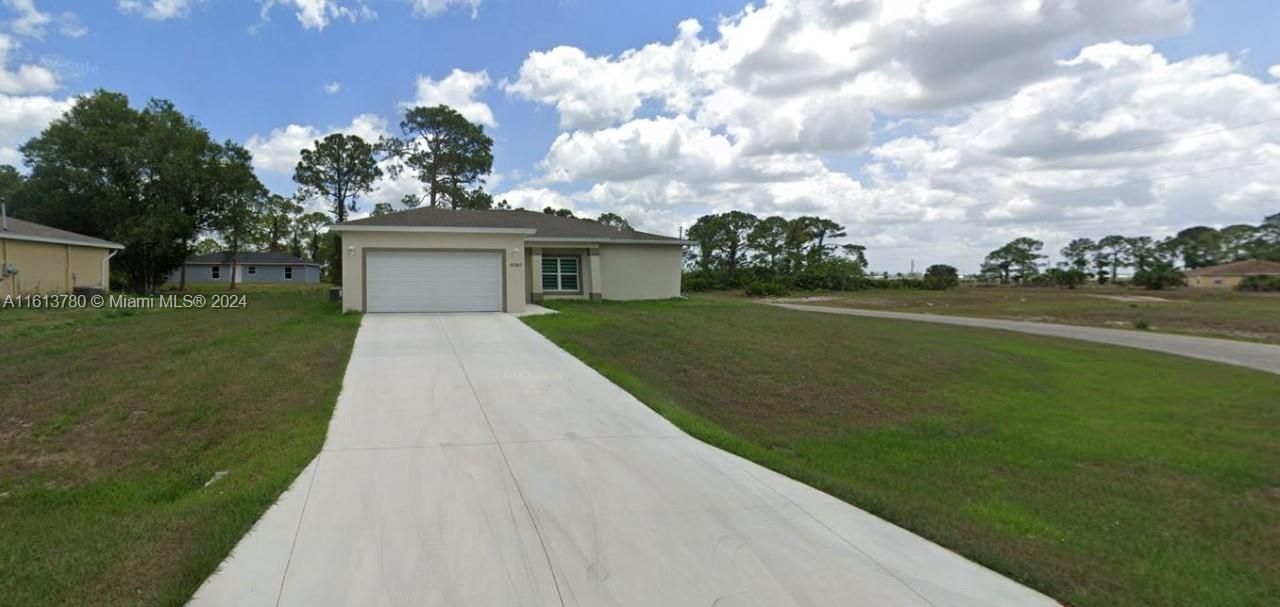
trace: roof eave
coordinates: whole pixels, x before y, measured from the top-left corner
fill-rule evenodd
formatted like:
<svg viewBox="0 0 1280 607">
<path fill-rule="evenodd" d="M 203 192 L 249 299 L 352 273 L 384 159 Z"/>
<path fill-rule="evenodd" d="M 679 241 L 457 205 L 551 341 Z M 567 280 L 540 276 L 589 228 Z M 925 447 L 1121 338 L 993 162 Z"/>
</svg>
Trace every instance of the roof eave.
<svg viewBox="0 0 1280 607">
<path fill-rule="evenodd" d="M 108 241 L 103 241 L 87 242 L 51 237 L 35 236 L 22 234 L 18 234 L 11 232 L 0 232 L 0 239 L 18 240 L 44 243 L 107 249 L 122 250 L 125 248 L 123 245 Z"/>
<path fill-rule="evenodd" d="M 484 234 L 517 234 L 530 235 L 536 233 L 536 229 L 524 228 L 499 228 L 477 227 L 427 226 L 392 226 L 370 225 L 335 225 L 328 228 L 332 231 L 339 232 L 388 232 L 433 233 L 461 233 Z"/>
<path fill-rule="evenodd" d="M 560 237 L 539 236 L 525 239 L 529 242 L 559 242 L 582 243 L 625 244 L 668 245 L 688 246 L 696 243 L 687 240 L 669 239 L 637 239 L 594 237 Z"/>
</svg>

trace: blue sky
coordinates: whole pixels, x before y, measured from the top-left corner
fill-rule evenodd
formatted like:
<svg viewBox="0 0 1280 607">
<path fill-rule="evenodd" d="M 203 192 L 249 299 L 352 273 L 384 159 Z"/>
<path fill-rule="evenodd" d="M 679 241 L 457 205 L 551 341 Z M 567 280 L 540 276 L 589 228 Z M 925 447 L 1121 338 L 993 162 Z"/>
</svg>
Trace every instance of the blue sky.
<svg viewBox="0 0 1280 607">
<path fill-rule="evenodd" d="M 1015 233 L 1031 233 L 1053 244 L 1070 236 L 1125 230 L 1171 230 L 1192 222 L 1227 224 L 1259 215 L 1278 184 L 1261 173 L 1257 183 L 1165 187 L 1184 167 L 1205 165 L 1181 153 L 1122 165 L 1133 179 L 1160 179 L 1138 196 L 1116 193 L 1072 205 L 1070 191 L 1039 199 L 1039 191 L 1067 188 L 1008 172 L 1028 161 L 999 157 L 1005 130 L 1026 135 L 1040 128 L 1030 122 L 1008 125 L 1009 108 L 1041 103 L 1034 112 L 1048 127 L 1043 157 L 1069 152 L 1088 129 L 1131 129 L 1129 135 L 1178 137 L 1280 113 L 1274 66 L 1280 63 L 1280 3 L 1262 0 L 1203 2 L 1155 0 L 1140 7 L 1091 7 L 1071 13 L 1047 10 L 1006 24 L 981 14 L 999 1 L 949 2 L 941 25 L 930 18 L 930 0 L 918 0 L 917 14 L 891 15 L 887 3 L 857 16 L 827 2 L 779 0 L 744 12 L 744 2 L 631 2 L 459 0 L 429 16 L 415 13 L 412 2 L 441 7 L 439 0 L 291 0 L 266 4 L 249 0 L 170 0 L 188 8 L 171 14 L 147 13 L 156 0 L 116 1 L 6 0 L 7 71 L 40 65 L 57 81 L 10 85 L 1 102 L 53 108 L 78 93 L 103 88 L 126 93 L 139 106 L 149 97 L 169 98 L 216 136 L 279 151 L 290 125 L 300 137 L 348 128 L 359 115 L 375 115 L 394 130 L 402 102 L 415 100 L 419 76 L 441 82 L 454 70 L 489 76 L 471 98 L 492 110 L 497 176 L 490 189 L 526 206 L 561 205 L 589 214 L 615 209 L 653 231 L 674 232 L 705 212 L 740 207 L 762 214 L 826 213 L 851 226 L 850 238 L 871 244 L 873 267 L 899 270 L 912 258 L 941 258 L 969 268 L 980 251 Z M 1139 107 L 1166 78 L 1191 91 L 1203 81 L 1203 102 L 1166 92 L 1171 101 Z M 21 114 L 0 138 L 29 136 L 49 118 L 51 110 Z M 1059 107 L 1042 90 L 1054 85 L 1102 102 Z M 294 189 L 281 160 L 275 170 L 259 167 L 264 183 L 283 194 Z M 1073 185 L 1115 185 L 1116 170 L 1060 176 Z M 323 27 L 305 27 L 295 14 L 307 3 L 332 10 Z M 1253 149 L 1274 141 L 1273 131 L 1257 129 L 1222 145 Z M 1013 50 L 987 53 L 983 45 L 1012 30 Z M 1206 56 L 1229 53 L 1229 66 L 1202 69 Z M 682 44 L 677 38 L 682 20 L 701 24 Z M 44 17 L 34 28 L 14 22 L 33 9 Z M 619 55 L 654 43 L 629 64 Z M 401 184 L 375 196 L 398 201 Z M 535 54 L 571 46 L 579 55 Z M 716 27 L 722 20 L 739 34 L 722 36 Z M 787 78 L 813 68 L 812 78 L 792 82 Z M 1209 157 L 1233 157 L 1204 143 Z M 9 159 L 18 141 L 3 140 Z M 1176 116 L 1161 106 L 1186 105 Z"/>
</svg>

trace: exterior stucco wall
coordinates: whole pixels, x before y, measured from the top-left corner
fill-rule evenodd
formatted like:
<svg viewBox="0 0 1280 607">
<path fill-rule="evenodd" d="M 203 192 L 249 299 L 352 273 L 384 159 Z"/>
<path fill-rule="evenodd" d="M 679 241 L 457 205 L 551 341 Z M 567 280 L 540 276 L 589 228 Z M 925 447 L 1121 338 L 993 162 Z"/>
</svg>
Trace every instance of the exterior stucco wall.
<svg viewBox="0 0 1280 607">
<path fill-rule="evenodd" d="M 343 309 L 349 311 L 364 311 L 364 260 L 366 251 L 380 249 L 413 250 L 483 250 L 503 252 L 504 294 L 505 312 L 519 312 L 524 311 L 526 296 L 524 234 L 441 233 L 425 232 L 362 232 L 342 232 L 342 278 Z"/>
<path fill-rule="evenodd" d="M 682 247 L 669 245 L 600 244 L 600 269 L 603 299 L 616 300 L 661 299 L 678 297 L 680 293 Z"/>
<path fill-rule="evenodd" d="M 109 249 L 4 239 L 0 239 L 0 266 L 11 264 L 18 270 L 18 274 L 0 281 L 0 293 L 13 295 L 22 294 L 56 294 L 68 292 L 76 286 L 103 288 L 102 261 L 110 253 Z"/>
<path fill-rule="evenodd" d="M 1236 287 L 1243 279 L 1243 276 L 1215 276 L 1207 275 L 1203 276 L 1195 275 L 1187 276 L 1187 284 L 1193 287 L 1216 288 L 1224 288 L 1228 289 Z"/>
</svg>

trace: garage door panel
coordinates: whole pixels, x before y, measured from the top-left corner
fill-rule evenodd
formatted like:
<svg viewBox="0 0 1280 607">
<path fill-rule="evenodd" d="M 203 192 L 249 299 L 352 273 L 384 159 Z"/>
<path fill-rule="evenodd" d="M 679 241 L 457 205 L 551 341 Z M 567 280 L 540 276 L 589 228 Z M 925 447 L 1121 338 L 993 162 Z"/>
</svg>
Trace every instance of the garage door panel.
<svg viewBox="0 0 1280 607">
<path fill-rule="evenodd" d="M 389 251 L 367 253 L 365 273 L 368 312 L 447 312 L 502 311 L 502 271 L 501 254 L 494 252 Z"/>
</svg>

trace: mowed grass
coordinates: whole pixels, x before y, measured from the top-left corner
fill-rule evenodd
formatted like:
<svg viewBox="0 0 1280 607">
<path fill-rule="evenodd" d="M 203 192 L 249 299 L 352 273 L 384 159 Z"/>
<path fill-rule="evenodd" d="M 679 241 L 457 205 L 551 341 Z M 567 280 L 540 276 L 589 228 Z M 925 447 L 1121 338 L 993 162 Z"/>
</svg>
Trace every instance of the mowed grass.
<svg viewBox="0 0 1280 607">
<path fill-rule="evenodd" d="M 801 312 L 725 299 L 641 303 L 552 303 L 562 314 L 527 318 L 527 322 L 695 436 L 798 479 L 925 536 L 1069 604 L 1079 606 L 1147 606 L 1274 605 L 1280 585 L 1280 376 L 1132 349 L 995 331 Z"/>
<path fill-rule="evenodd" d="M 343 316 L 321 289 L 249 289 L 247 309 L 157 310 L 131 312 L 95 310 L 0 310 L 0 531 L 0 605 L 181 605 L 247 530 L 320 449 L 359 321 L 356 315 Z M 205 483 L 222 470 L 226 476 L 206 487 Z"/>
<path fill-rule="evenodd" d="M 832 299 L 813 304 L 869 309 L 1001 318 L 1104 327 L 1134 329 L 1135 323 L 1144 322 L 1154 331 L 1280 344 L 1280 294 L 1235 292 L 1231 290 L 1185 288 L 1165 291 L 1152 291 L 1130 288 L 1093 286 L 1077 289 L 968 286 L 946 291 L 879 289 L 830 295 Z"/>
</svg>

